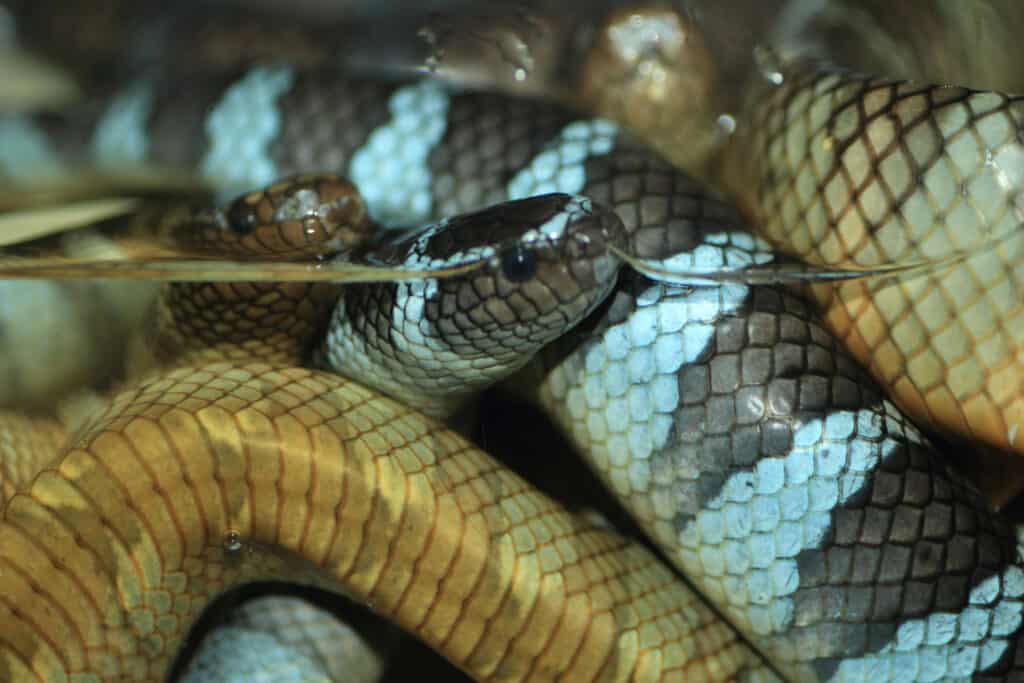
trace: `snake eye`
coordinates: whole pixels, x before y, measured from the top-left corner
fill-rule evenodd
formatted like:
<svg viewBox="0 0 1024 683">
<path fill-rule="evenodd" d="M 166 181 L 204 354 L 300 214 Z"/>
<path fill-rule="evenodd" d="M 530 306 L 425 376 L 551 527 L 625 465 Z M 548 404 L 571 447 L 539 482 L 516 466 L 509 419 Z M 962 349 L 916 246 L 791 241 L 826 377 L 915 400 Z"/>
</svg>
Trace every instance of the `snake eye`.
<svg viewBox="0 0 1024 683">
<path fill-rule="evenodd" d="M 511 282 L 519 283 L 530 279 L 536 273 L 537 264 L 534 252 L 519 243 L 505 249 L 500 256 L 500 263 L 502 272 L 505 278 Z"/>
</svg>

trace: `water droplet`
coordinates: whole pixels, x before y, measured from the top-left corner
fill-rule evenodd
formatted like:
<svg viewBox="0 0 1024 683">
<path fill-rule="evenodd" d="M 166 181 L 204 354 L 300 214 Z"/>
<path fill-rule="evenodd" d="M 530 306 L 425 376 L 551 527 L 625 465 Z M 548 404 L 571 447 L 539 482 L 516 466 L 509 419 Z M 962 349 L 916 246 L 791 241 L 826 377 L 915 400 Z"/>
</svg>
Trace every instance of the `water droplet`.
<svg viewBox="0 0 1024 683">
<path fill-rule="evenodd" d="M 436 54 L 431 54 L 425 59 L 420 71 L 425 75 L 435 75 L 439 71 L 441 60 Z"/>
<path fill-rule="evenodd" d="M 725 144 L 734 134 L 738 125 L 736 118 L 732 114 L 726 113 L 722 113 L 713 120 L 706 120 L 705 124 L 706 128 L 706 140 L 713 150 Z"/>
<path fill-rule="evenodd" d="M 527 42 L 514 32 L 499 33 L 495 39 L 495 46 L 504 61 L 512 67 L 515 80 L 520 82 L 526 79 L 535 66 L 533 55 Z"/>
<path fill-rule="evenodd" d="M 239 552 L 243 547 L 243 542 L 240 534 L 235 531 L 230 531 L 225 537 L 223 545 L 225 551 L 233 554 Z"/>
<path fill-rule="evenodd" d="M 753 55 L 754 61 L 761 75 L 770 83 L 777 86 L 782 85 L 785 79 L 782 70 L 782 61 L 780 56 L 775 49 L 767 46 L 759 45 L 754 48 Z"/>
<path fill-rule="evenodd" d="M 429 47 L 429 53 L 426 57 L 421 68 L 422 72 L 428 75 L 433 75 L 437 73 L 439 69 L 444 56 L 444 51 L 440 44 L 440 38 L 436 29 L 431 26 L 423 26 L 418 30 L 417 35 Z"/>
<path fill-rule="evenodd" d="M 719 116 L 716 121 L 716 125 L 720 134 L 726 136 L 732 135 L 736 129 L 736 119 L 731 114 L 725 113 Z"/>
<path fill-rule="evenodd" d="M 417 36 L 430 45 L 436 45 L 438 42 L 438 36 L 436 30 L 430 26 L 421 26 L 417 32 Z"/>
</svg>

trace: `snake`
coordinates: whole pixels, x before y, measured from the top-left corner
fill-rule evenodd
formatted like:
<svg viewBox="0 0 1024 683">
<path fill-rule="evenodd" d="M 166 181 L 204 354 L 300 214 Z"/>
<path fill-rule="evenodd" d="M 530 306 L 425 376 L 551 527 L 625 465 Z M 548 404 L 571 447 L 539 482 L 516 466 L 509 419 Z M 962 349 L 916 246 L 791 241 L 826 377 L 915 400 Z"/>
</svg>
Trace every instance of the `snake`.
<svg viewBox="0 0 1024 683">
<path fill-rule="evenodd" d="M 938 408 L 911 410 L 912 398 L 896 389 L 915 365 L 897 366 L 895 382 L 886 367 L 858 363 L 866 349 L 840 332 L 844 315 L 888 332 L 895 356 L 909 352 L 856 294 L 868 279 L 798 291 L 776 284 L 678 285 L 625 271 L 601 246 L 611 242 L 637 254 L 665 256 L 685 270 L 771 263 L 781 239 L 796 236 L 787 249 L 821 265 L 864 268 L 904 259 L 937 260 L 965 250 L 950 272 L 1004 275 L 1009 284 L 984 302 L 1003 317 L 979 364 L 997 359 L 982 394 L 1011 397 L 985 413 L 994 445 L 1013 448 L 1014 368 L 1002 343 L 1014 341 L 1013 224 L 985 223 L 965 236 L 945 234 L 936 253 L 920 231 L 934 226 L 903 220 L 904 242 L 881 254 L 882 234 L 857 193 L 859 242 L 876 248 L 842 253 L 833 232 L 804 234 L 790 195 L 828 193 L 807 178 L 832 160 L 831 178 L 888 177 L 877 136 L 904 108 L 921 119 L 944 163 L 974 164 L 978 147 L 1013 156 L 1013 133 L 999 137 L 982 121 L 949 113 L 982 107 L 1012 121 L 1014 98 L 997 94 L 882 81 L 796 62 L 779 72 L 782 85 L 750 89 L 767 114 L 762 128 L 741 127 L 724 149 L 721 172 L 762 236 L 747 233 L 740 218 L 699 184 L 610 123 L 542 102 L 449 91 L 428 80 L 399 86 L 280 64 L 163 92 L 134 87 L 122 99 L 71 117 L 17 118 L 10 126 L 30 129 L 51 166 L 111 128 L 107 116 L 120 116 L 116 143 L 154 140 L 127 160 L 179 163 L 223 179 L 225 195 L 327 162 L 353 179 L 375 221 L 416 224 L 451 215 L 384 250 L 414 268 L 480 261 L 476 276 L 351 287 L 333 308 L 327 336 L 316 344 L 317 370 L 235 362 L 175 369 L 123 394 L 4 508 L 5 561 L 58 568 L 126 552 L 118 548 L 70 558 L 57 548 L 88 545 L 86 535 L 110 526 L 142 575 L 168 562 L 152 539 L 188 546 L 176 506 L 147 514 L 134 495 L 210 502 L 197 494 L 171 495 L 198 482 L 171 443 L 190 421 L 207 442 L 194 459 L 273 458 L 229 473 L 210 465 L 216 489 L 238 497 L 215 534 L 203 533 L 195 571 L 200 592 L 253 576 L 300 574 L 313 584 L 326 581 L 279 547 L 325 569 L 324 555 L 304 546 L 317 540 L 313 476 L 290 501 L 306 511 L 301 531 L 278 506 L 253 504 L 256 478 L 292 461 L 366 487 L 352 499 L 378 500 L 379 517 L 334 520 L 362 540 L 346 550 L 370 554 L 334 578 L 369 601 L 480 679 L 509 678 L 753 680 L 766 675 L 757 652 L 790 681 L 1018 680 L 1024 657 L 1020 639 L 1024 569 L 1012 530 L 955 468 L 931 431 L 944 431 Z M 495 466 L 465 440 L 357 381 L 445 417 L 463 404 L 446 382 L 494 382 L 493 352 L 528 347 L 540 356 L 516 360 L 499 373 L 522 371 L 526 392 L 546 408 L 671 563 L 715 606 L 715 612 L 646 551 L 604 530 L 575 531 L 564 538 L 586 538 L 597 564 L 623 582 L 602 590 L 593 583 L 584 602 L 640 610 L 631 617 L 617 611 L 596 656 L 566 647 L 551 633 L 593 642 L 547 608 L 567 608 L 573 599 L 554 597 L 528 609 L 532 625 L 509 634 L 484 604 L 495 595 L 458 593 L 486 583 L 484 569 L 460 583 L 460 558 L 380 565 L 398 556 L 418 557 L 419 514 L 405 511 L 424 481 L 466 485 L 465 499 L 503 508 L 477 517 L 502 529 L 472 531 L 461 509 L 428 530 L 429 550 L 477 532 L 519 553 L 538 550 L 537 567 L 557 567 L 551 584 L 517 575 L 527 595 L 566 586 L 572 573 L 542 540 L 578 524 L 541 496 L 509 504 L 526 485 L 502 473 L 475 487 Z M 19 673 L 84 657 L 55 647 L 66 641 L 52 612 L 78 594 L 75 615 L 96 613 L 75 589 L 25 619 L 27 605 L 47 591 L 23 568 L 13 582 L 11 614 L 25 627 L 2 639 Z M 295 440 L 337 450 L 350 441 L 375 463 L 376 477 L 343 475 L 346 458 L 316 458 L 279 436 L 268 455 L 251 429 L 278 434 L 316 431 L 302 421 L 329 427 Z M 145 678 L 167 661 L 161 636 L 152 631 L 143 645 L 156 655 L 103 659 L 99 665 Z M 581 251 L 598 247 L 597 265 L 549 267 L 546 248 L 569 236 Z M 435 594 L 439 613 L 458 603 L 457 618 L 440 629 L 408 616 Z M 526 243 L 505 245 L 468 236 L 471 223 L 499 237 L 507 223 L 517 224 Z M 574 305 L 579 318 L 554 339 L 526 322 L 567 317 Z M 418 595 L 387 574 L 395 571 L 411 583 L 433 566 L 438 584 Z M 998 171 L 980 170 L 962 186 L 993 195 Z M 895 294 L 872 294 L 906 312 L 911 295 L 898 283 Z M 112 639 L 134 645 L 127 619 L 113 616 Z M 450 456 L 460 466 L 399 483 Z M 969 395 L 955 410 L 977 431 Z M 123 600 L 138 600 L 138 586 L 112 586 Z M 265 497 L 287 506 L 289 495 L 270 484 Z M 160 131 L 182 134 L 178 145 L 155 144 Z M 515 562 L 488 555 L 497 577 Z M 998 238 L 991 252 L 972 241 L 978 234 Z M 527 535 L 500 527 L 527 519 Z M 957 319 L 960 309 L 946 305 L 940 320 Z M 86 152 L 112 160 L 98 141 Z M 64 499 L 74 512 L 47 512 Z M 146 605 L 170 601 L 158 589 Z M 127 501 L 124 513 L 98 511 Z M 969 319 L 951 329 L 973 333 Z M 580 303 L 582 282 L 594 297 Z M 231 564 L 240 548 L 249 560 Z"/>
</svg>

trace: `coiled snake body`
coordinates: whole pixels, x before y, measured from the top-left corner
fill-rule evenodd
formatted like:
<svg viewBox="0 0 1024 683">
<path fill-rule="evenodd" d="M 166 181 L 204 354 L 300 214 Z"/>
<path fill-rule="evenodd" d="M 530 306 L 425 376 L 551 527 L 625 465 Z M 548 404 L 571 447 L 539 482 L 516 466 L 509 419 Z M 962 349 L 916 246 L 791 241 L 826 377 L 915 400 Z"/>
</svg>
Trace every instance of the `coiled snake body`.
<svg viewBox="0 0 1024 683">
<path fill-rule="evenodd" d="M 483 264 L 463 277 L 359 286 L 343 294 L 316 354 L 321 364 L 441 416 L 453 412 L 468 392 L 520 369 L 545 347 L 526 370 L 535 394 L 666 556 L 731 624 L 731 628 L 647 551 L 568 515 L 436 422 L 325 371 L 292 367 L 305 340 L 262 363 L 242 359 L 202 366 L 203 351 L 176 359 L 179 367 L 125 392 L 3 509 L 4 630 L 0 632 L 0 672 L 15 680 L 153 678 L 207 596 L 236 581 L 281 575 L 358 594 L 481 680 L 768 680 L 759 651 L 783 677 L 801 681 L 1019 680 L 1024 674 L 1024 563 L 1010 527 L 875 384 L 799 296 L 781 285 L 678 286 L 623 271 L 609 245 L 693 271 L 762 266 L 778 258 L 718 200 L 611 124 L 543 103 L 448 91 L 429 80 L 397 87 L 313 69 L 274 64 L 167 89 L 157 78 L 69 116 L 5 118 L 0 148 L 25 150 L 5 171 L 146 162 L 197 170 L 228 197 L 298 172 L 342 171 L 356 184 L 376 222 L 411 226 L 511 199 L 520 201 L 443 223 L 390 246 L 404 266 Z M 761 179 L 755 209 L 774 242 L 787 233 L 787 203 L 772 203 L 774 183 L 783 183 L 776 144 L 766 141 L 764 158 L 724 160 Z M 988 299 L 1009 321 L 998 338 L 1015 340 L 1013 288 Z M 246 291 L 195 285 L 200 290 L 252 307 Z M 840 265 L 826 236 L 808 243 L 828 266 Z M 1020 395 L 1014 375 L 1006 379 L 1010 414 Z M 469 224 L 493 225 L 486 239 L 469 237 Z M 1018 369 L 998 347 L 995 368 Z M 789 97 L 813 100 L 814 80 Z M 807 145 L 784 128 L 785 144 Z"/>
</svg>

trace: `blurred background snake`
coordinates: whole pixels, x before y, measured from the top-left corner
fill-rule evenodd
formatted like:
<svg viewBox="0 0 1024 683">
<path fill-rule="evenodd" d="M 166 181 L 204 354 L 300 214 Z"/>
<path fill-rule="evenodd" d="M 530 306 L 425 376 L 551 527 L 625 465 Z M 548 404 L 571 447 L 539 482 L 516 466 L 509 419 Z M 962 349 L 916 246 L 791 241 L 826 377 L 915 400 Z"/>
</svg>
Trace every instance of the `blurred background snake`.
<svg viewBox="0 0 1024 683">
<path fill-rule="evenodd" d="M 490 16 L 453 29 L 437 74 L 460 82 L 454 91 L 429 80 L 395 84 L 338 71 L 339 44 L 299 32 L 268 46 L 258 20 L 216 69 L 199 68 L 223 41 L 215 20 L 167 19 L 95 62 L 73 56 L 103 30 L 76 31 L 59 41 L 54 23 L 95 28 L 127 17 L 95 11 L 19 15 L 19 29 L 37 30 L 106 96 L 49 115 L 9 115 L 0 122 L 0 168 L 14 180 L 84 168 L 113 173 L 148 164 L 200 175 L 226 208 L 174 209 L 150 217 L 177 246 L 238 256 L 291 257 L 324 247 L 361 250 L 367 224 L 432 227 L 373 246 L 360 257 L 409 269 L 475 266 L 456 276 L 336 288 L 309 284 L 185 284 L 166 288 L 131 353 L 134 378 L 68 437 L 54 419 L 9 415 L 0 528 L 0 678 L 7 680 L 149 680 L 161 677 L 202 608 L 228 586 L 275 578 L 336 590 L 369 604 L 479 680 L 577 680 L 1012 681 L 1024 677 L 1024 566 L 1011 524 L 959 472 L 976 453 L 1015 453 L 1022 408 L 1018 109 L 1013 96 L 868 78 L 823 63 L 815 41 L 874 20 L 871 3 L 851 15 L 801 14 L 796 2 L 780 14 L 792 40 L 769 49 L 715 32 L 720 15 L 660 7 L 592 9 L 587 21 L 543 24 L 529 57 L 549 55 L 555 68 L 508 58 L 503 41 L 479 36 Z M 473 393 L 514 374 L 510 388 L 542 406 L 668 561 L 588 515 L 571 514 L 434 418 L 466 417 Z M 190 676 L 213 681 L 245 671 L 238 642 L 273 660 L 270 631 L 249 630 L 219 653 L 197 655 Z M 286 660 L 255 665 L 250 677 L 290 668 L 311 680 L 300 645 Z M 146 66 L 162 44 L 187 48 L 170 68 Z M 757 236 L 723 203 L 694 177 L 732 196 Z M 475 70 L 494 47 L 512 76 Z M 805 272 L 817 275 L 806 285 L 757 281 Z M 460 71 L 460 35 L 478 55 Z M 1017 485 L 1009 480 L 989 491 L 1000 503 Z M 870 63 L 921 77 L 911 63 Z M 508 94 L 476 94 L 475 77 Z M 664 272 L 688 273 L 687 284 L 659 281 Z"/>
</svg>

